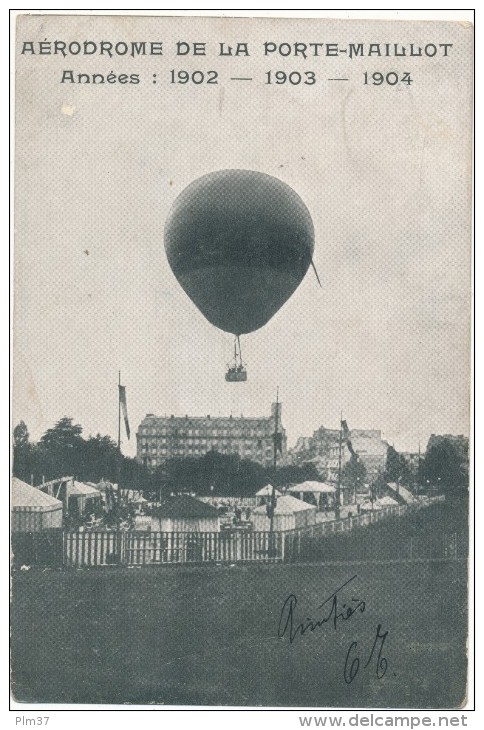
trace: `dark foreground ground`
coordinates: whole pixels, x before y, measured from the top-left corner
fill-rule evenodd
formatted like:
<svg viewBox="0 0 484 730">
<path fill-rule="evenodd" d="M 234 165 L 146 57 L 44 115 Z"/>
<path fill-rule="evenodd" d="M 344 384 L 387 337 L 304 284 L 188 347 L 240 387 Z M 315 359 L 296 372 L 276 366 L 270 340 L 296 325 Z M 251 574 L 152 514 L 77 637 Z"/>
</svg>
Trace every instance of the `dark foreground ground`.
<svg viewBox="0 0 484 730">
<path fill-rule="evenodd" d="M 17 701 L 33 702 L 324 707 L 371 707 L 456 708 L 464 702 L 466 678 L 466 564 L 461 560 L 352 565 L 263 565 L 259 566 L 104 568 L 42 572 L 40 568 L 14 574 L 12 624 L 13 691 Z M 339 610 L 362 599 L 367 606 L 345 621 L 329 622 L 294 639 L 277 637 L 281 608 L 290 593 L 298 597 L 294 626 L 310 617 L 317 620 L 329 614 L 331 603 L 318 610 L 323 600 L 356 575 L 339 595 Z"/>
</svg>

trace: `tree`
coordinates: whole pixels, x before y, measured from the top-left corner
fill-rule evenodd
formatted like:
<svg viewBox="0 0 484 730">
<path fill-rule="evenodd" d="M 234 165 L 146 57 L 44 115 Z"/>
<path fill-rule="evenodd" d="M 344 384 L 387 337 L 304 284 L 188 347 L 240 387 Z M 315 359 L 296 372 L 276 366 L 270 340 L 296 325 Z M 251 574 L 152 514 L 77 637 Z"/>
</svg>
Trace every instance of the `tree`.
<svg viewBox="0 0 484 730">
<path fill-rule="evenodd" d="M 321 473 L 315 463 L 310 462 L 302 463 L 300 474 L 298 478 L 299 482 L 306 481 L 320 481 L 325 478 L 327 478 L 327 472 L 324 474 Z"/>
<path fill-rule="evenodd" d="M 33 448 L 29 440 L 29 434 L 28 429 L 24 421 L 20 421 L 14 429 L 13 434 L 13 475 L 25 481 L 30 483 L 32 471 L 32 454 Z"/>
<path fill-rule="evenodd" d="M 115 442 L 108 436 L 102 436 L 98 434 L 94 437 L 90 436 L 87 440 L 83 440 L 77 445 L 78 453 L 78 462 L 79 477 L 87 481 L 98 482 L 103 478 L 111 482 L 121 482 L 120 473 L 121 462 L 123 458 L 119 451 Z"/>
<path fill-rule="evenodd" d="M 357 455 L 352 454 L 348 462 L 346 462 L 342 470 L 342 481 L 343 485 L 349 487 L 355 491 L 366 482 L 367 474 L 365 465 Z"/>
<path fill-rule="evenodd" d="M 156 473 L 154 474 L 143 464 L 139 462 L 134 458 L 127 457 L 121 454 L 117 451 L 118 460 L 121 459 L 119 477 L 114 481 L 119 480 L 119 483 L 122 488 L 129 488 L 143 491 L 149 495 L 157 482 L 156 477 Z"/>
<path fill-rule="evenodd" d="M 78 424 L 74 424 L 72 418 L 64 417 L 56 423 L 54 427 L 47 430 L 40 439 L 40 465 L 42 469 L 42 475 L 49 479 L 53 479 L 64 476 L 75 476 L 79 478 L 83 463 L 82 454 L 84 442 L 82 438 L 82 427 Z"/>
<path fill-rule="evenodd" d="M 313 462 L 306 462 L 300 465 L 289 465 L 278 467 L 275 474 L 270 475 L 270 470 L 267 470 L 268 481 L 279 487 L 283 487 L 301 483 L 305 481 L 321 481 L 322 477 L 316 466 Z"/>
<path fill-rule="evenodd" d="M 155 473 L 157 484 L 152 487 L 154 491 L 193 491 L 200 495 L 228 496 L 232 495 L 237 496 L 251 495 L 267 482 L 266 470 L 259 464 L 246 459 L 242 459 L 236 454 L 223 454 L 211 450 L 201 457 L 189 457 L 168 459 Z"/>
<path fill-rule="evenodd" d="M 16 426 L 13 433 L 14 449 L 13 474 L 24 481 L 40 484 L 43 478 L 49 480 L 67 476 L 72 476 L 82 481 L 98 482 L 102 479 L 112 482 L 118 482 L 121 487 L 144 490 L 150 490 L 156 482 L 156 477 L 141 463 L 120 453 L 115 442 L 108 436 L 97 434 L 86 439 L 82 437 L 82 426 L 74 423 L 72 418 L 64 417 L 45 432 L 38 443 L 30 443 L 27 425 L 22 421 Z"/>
<path fill-rule="evenodd" d="M 396 482 L 400 484 L 410 485 L 413 480 L 410 468 L 404 456 L 398 453 L 393 446 L 389 446 L 387 452 L 386 466 L 384 476 L 387 482 Z"/>
<path fill-rule="evenodd" d="M 73 418 L 64 416 L 56 423 L 54 427 L 47 430 L 41 438 L 40 441 L 44 446 L 55 449 L 60 448 L 73 448 L 79 445 L 82 438 L 82 427 L 78 424 L 73 424 Z"/>
<path fill-rule="evenodd" d="M 423 482 L 434 486 L 455 487 L 461 486 L 466 483 L 466 462 L 463 463 L 461 457 L 452 443 L 448 439 L 444 439 L 433 446 L 427 451 L 422 467 Z"/>
<path fill-rule="evenodd" d="M 29 446 L 29 434 L 28 429 L 24 421 L 22 419 L 14 429 L 13 433 L 14 443 L 14 447 L 24 448 Z"/>
<path fill-rule="evenodd" d="M 385 495 L 387 482 L 383 473 L 380 472 L 372 482 L 370 485 L 370 500 L 373 501 Z"/>
</svg>

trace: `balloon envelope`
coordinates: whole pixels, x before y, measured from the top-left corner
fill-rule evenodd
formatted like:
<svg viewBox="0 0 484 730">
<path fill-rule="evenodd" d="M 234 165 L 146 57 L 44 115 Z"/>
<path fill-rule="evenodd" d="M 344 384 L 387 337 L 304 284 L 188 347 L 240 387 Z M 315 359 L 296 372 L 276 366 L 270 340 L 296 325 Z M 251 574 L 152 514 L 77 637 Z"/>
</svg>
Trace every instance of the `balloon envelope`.
<svg viewBox="0 0 484 730">
<path fill-rule="evenodd" d="M 310 214 L 300 197 L 286 184 L 276 178 L 259 172 L 233 169 L 219 171 L 202 176 L 186 187 L 174 202 L 165 227 L 165 250 L 173 273 L 187 294 L 210 323 L 223 330 L 238 335 L 254 331 L 265 325 L 299 286 L 311 262 L 314 246 L 314 230 Z"/>
</svg>

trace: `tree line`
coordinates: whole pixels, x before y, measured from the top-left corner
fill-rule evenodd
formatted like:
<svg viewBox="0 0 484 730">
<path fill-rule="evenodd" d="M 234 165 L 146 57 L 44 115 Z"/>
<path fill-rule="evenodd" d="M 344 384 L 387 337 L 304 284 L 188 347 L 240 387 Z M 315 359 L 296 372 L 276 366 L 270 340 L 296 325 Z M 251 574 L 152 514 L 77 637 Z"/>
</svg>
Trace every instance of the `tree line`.
<svg viewBox="0 0 484 730">
<path fill-rule="evenodd" d="M 279 488 L 308 480 L 324 480 L 325 476 L 310 462 L 299 465 L 285 465 L 274 469 L 234 454 L 228 455 L 211 450 L 201 457 L 183 457 L 170 459 L 153 471 L 135 459 L 122 454 L 109 436 L 96 435 L 84 438 L 82 426 L 69 417 L 63 417 L 43 434 L 38 442 L 31 442 L 26 424 L 22 421 L 14 428 L 13 474 L 26 482 L 35 484 L 66 476 L 72 476 L 80 481 L 97 483 L 103 479 L 118 484 L 123 488 L 140 490 L 148 497 L 155 499 L 175 491 L 192 491 L 199 495 L 251 496 L 260 488 L 270 483 Z M 468 464 L 451 441 L 444 438 L 429 449 L 414 471 L 405 458 L 390 446 L 387 453 L 386 465 L 373 487 L 382 487 L 388 481 L 412 487 L 418 485 L 446 488 L 466 485 L 468 481 Z M 353 455 L 342 469 L 342 485 L 356 489 L 367 483 L 367 471 L 361 458 Z"/>
<path fill-rule="evenodd" d="M 280 466 L 275 470 L 248 459 L 242 459 L 237 454 L 227 455 L 212 450 L 200 457 L 171 458 L 153 471 L 135 459 L 123 455 L 109 436 L 96 435 L 84 438 L 82 426 L 74 423 L 72 418 L 64 417 L 44 433 L 38 442 L 31 442 L 26 424 L 22 421 L 14 428 L 13 469 L 14 475 L 26 482 L 38 485 L 42 482 L 65 476 L 71 476 L 80 481 L 97 483 L 102 480 L 117 483 L 123 488 L 141 490 L 147 498 L 157 499 L 175 491 L 192 491 L 199 495 L 252 496 L 259 489 L 269 483 L 279 486 L 320 478 L 314 464 Z"/>
</svg>

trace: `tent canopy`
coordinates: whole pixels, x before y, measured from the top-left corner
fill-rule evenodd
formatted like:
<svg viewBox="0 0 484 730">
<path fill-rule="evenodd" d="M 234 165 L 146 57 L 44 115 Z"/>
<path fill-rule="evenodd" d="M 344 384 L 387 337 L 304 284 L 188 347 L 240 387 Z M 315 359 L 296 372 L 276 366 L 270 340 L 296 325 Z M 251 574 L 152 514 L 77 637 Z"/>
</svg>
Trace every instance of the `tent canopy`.
<svg viewBox="0 0 484 730">
<path fill-rule="evenodd" d="M 77 481 L 73 481 L 71 485 L 68 488 L 68 492 L 69 496 L 80 496 L 93 497 L 100 496 L 100 491 L 97 489 L 85 483 Z"/>
<path fill-rule="evenodd" d="M 161 503 L 159 507 L 155 509 L 155 514 L 162 518 L 219 518 L 219 511 L 214 507 L 191 496 L 183 494 L 168 498 Z"/>
<path fill-rule="evenodd" d="M 62 502 L 30 485 L 15 477 L 12 480 L 12 499 L 11 503 L 13 511 L 26 511 L 49 512 L 64 508 Z"/>
<path fill-rule="evenodd" d="M 272 485 L 268 484 L 260 489 L 256 494 L 256 496 L 272 496 L 273 489 L 274 489 Z M 281 496 L 281 492 L 279 492 L 276 488 L 275 491 L 276 496 Z"/>
<path fill-rule="evenodd" d="M 389 489 L 400 498 L 400 502 L 404 501 L 402 502 L 409 504 L 415 501 L 415 497 L 411 491 L 407 488 L 394 482 L 387 483 L 387 488 Z"/>
<path fill-rule="evenodd" d="M 291 514 L 295 512 L 316 510 L 316 507 L 291 496 L 283 496 L 278 498 L 274 514 L 277 515 L 282 515 Z M 266 505 L 261 505 L 253 510 L 252 514 L 266 514 Z"/>
<path fill-rule="evenodd" d="M 335 488 L 334 486 L 317 481 L 306 481 L 300 484 L 289 487 L 288 491 L 292 493 L 335 493 Z"/>
<path fill-rule="evenodd" d="M 377 500 L 376 499 L 376 503 L 381 506 L 398 506 L 399 503 L 396 500 L 389 496 L 384 496 Z"/>
</svg>

